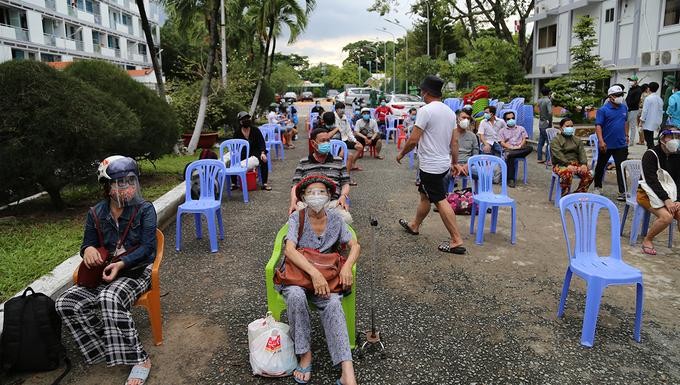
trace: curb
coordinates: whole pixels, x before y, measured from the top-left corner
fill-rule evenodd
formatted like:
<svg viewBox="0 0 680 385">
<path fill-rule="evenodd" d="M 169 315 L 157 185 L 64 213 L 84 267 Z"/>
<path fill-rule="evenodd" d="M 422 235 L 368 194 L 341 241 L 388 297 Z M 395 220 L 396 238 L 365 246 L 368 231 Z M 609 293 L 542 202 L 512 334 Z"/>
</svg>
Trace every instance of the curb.
<svg viewBox="0 0 680 385">
<path fill-rule="evenodd" d="M 82 259 L 79 253 L 69 258 L 57 266 L 50 272 L 34 281 L 29 285 L 36 293 L 40 292 L 55 299 L 66 290 L 73 285 L 72 278 L 73 273 L 80 263 Z M 157 222 L 158 228 L 163 228 L 172 222 L 175 218 L 178 206 L 184 201 L 185 195 L 185 183 L 183 182 L 153 202 L 154 207 L 157 213 Z M 4 319 L 4 313 L 0 311 L 0 333 L 2 330 Z M 27 287 L 18 292 L 14 297 L 20 296 Z M 0 306 L 0 310 L 4 309 L 4 301 Z"/>
</svg>

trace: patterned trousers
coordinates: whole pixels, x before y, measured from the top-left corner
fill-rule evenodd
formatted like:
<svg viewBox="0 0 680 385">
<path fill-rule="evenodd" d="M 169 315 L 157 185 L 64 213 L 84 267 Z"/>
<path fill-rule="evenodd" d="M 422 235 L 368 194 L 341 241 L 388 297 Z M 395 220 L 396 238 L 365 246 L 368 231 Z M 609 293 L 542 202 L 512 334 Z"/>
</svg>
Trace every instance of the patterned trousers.
<svg viewBox="0 0 680 385">
<path fill-rule="evenodd" d="M 559 176 L 562 195 L 560 196 L 565 196 L 570 193 L 572 180 L 574 175 L 578 176 L 580 179 L 579 185 L 575 192 L 587 192 L 590 185 L 593 181 L 593 177 L 590 170 L 583 172 L 580 168 L 580 164 L 573 162 L 568 166 L 573 166 L 579 168 L 575 171 L 570 171 L 567 166 L 553 166 L 553 172 Z"/>
<path fill-rule="evenodd" d="M 319 312 L 322 325 L 325 333 L 328 349 L 334 366 L 344 361 L 352 361 L 352 357 L 345 318 L 341 303 L 341 295 L 332 292 L 328 298 L 311 295 L 310 299 Z M 309 352 L 311 348 L 311 334 L 310 311 L 306 291 L 300 286 L 283 286 L 282 290 L 287 306 L 287 313 L 291 336 L 294 341 L 295 349 L 295 354 L 299 355 Z"/>
<path fill-rule="evenodd" d="M 151 265 L 149 265 L 140 278 L 135 279 L 126 277 L 121 277 L 108 284 L 104 284 L 92 289 L 75 285 L 69 289 L 57 299 L 55 306 L 64 323 L 71 332 L 88 365 L 104 362 L 109 366 L 120 365 L 134 365 L 145 361 L 148 357 L 142 346 L 133 320 L 131 316 L 130 309 L 138 297 L 150 288 Z"/>
</svg>

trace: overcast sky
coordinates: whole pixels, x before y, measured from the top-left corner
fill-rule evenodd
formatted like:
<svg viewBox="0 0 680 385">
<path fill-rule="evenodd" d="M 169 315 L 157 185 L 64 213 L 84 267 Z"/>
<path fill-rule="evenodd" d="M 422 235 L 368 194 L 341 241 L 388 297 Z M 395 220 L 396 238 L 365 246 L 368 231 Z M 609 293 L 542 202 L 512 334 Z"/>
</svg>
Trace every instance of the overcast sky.
<svg viewBox="0 0 680 385">
<path fill-rule="evenodd" d="M 405 35 L 404 30 L 383 20 L 378 13 L 366 11 L 372 2 L 371 0 L 317 0 L 316 8 L 310 16 L 310 20 L 306 30 L 293 45 L 287 46 L 288 35 L 277 40 L 277 52 L 290 53 L 295 53 L 309 57 L 310 63 L 317 63 L 322 62 L 340 65 L 347 55 L 342 52 L 342 47 L 349 43 L 363 39 L 372 40 L 378 37 L 382 40 L 392 39 L 391 35 L 375 30 L 384 27 L 398 37 Z M 408 14 L 412 1 L 406 0 L 400 0 L 398 9 L 393 10 L 387 17 L 392 20 L 398 19 L 400 23 L 408 28 L 412 26 L 415 16 Z"/>
</svg>

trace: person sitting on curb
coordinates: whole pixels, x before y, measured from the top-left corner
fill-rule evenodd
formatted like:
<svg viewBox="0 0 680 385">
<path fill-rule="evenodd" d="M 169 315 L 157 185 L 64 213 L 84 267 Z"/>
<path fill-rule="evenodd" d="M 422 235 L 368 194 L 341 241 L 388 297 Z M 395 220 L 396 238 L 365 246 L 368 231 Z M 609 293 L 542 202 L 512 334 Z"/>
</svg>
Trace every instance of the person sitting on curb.
<svg viewBox="0 0 680 385">
<path fill-rule="evenodd" d="M 503 116 L 506 125 L 499 133 L 499 141 L 504 150 L 503 154 L 507 167 L 507 174 L 508 186 L 512 188 L 516 187 L 515 176 L 515 159 L 524 158 L 532 152 L 532 148 L 527 145 L 527 141 L 528 135 L 525 128 L 516 124 L 516 118 L 514 112 L 508 111 Z"/>
<path fill-rule="evenodd" d="M 309 133 L 313 151 L 307 158 L 301 159 L 296 169 L 292 180 L 294 186 L 307 176 L 319 174 L 323 175 L 331 179 L 339 187 L 331 196 L 331 201 L 337 201 L 337 205 L 345 210 L 349 211 L 349 207 L 347 201 L 349 195 L 351 182 L 347 168 L 343 163 L 343 158 L 331 156 L 330 134 L 323 128 L 318 128 Z M 290 195 L 290 204 L 288 213 L 292 214 L 297 208 L 298 199 L 293 186 Z"/>
<path fill-rule="evenodd" d="M 339 139 L 345 143 L 349 151 L 355 150 L 353 154 L 351 151 L 348 155 L 347 166 L 350 171 L 355 170 L 362 171 L 362 168 L 356 166 L 357 161 L 363 154 L 364 147 L 363 147 L 362 143 L 358 142 L 349 124 L 345 115 L 345 104 L 342 102 L 337 102 L 335 106 L 335 123 L 336 121 L 335 129 L 330 131 L 334 139 L 337 137 L 337 133 L 339 133 L 340 137 Z"/>
<path fill-rule="evenodd" d="M 349 289 L 353 284 L 352 266 L 356 263 L 360 253 L 360 246 L 350 231 L 348 226 L 336 211 L 327 209 L 328 202 L 336 192 L 336 185 L 332 180 L 322 175 L 311 175 L 299 181 L 293 189 L 297 200 L 303 202 L 306 208 L 291 214 L 288 221 L 288 233 L 286 237 L 285 256 L 294 265 L 308 274 L 314 287 L 313 292 L 296 285 L 277 285 L 287 304 L 287 316 L 294 345 L 295 354 L 299 357 L 298 365 L 293 372 L 294 380 L 300 384 L 306 384 L 310 381 L 312 373 L 311 328 L 309 301 L 317 308 L 326 337 L 326 342 L 333 366 L 340 366 L 342 373 L 335 385 L 356 385 L 356 380 L 352 360 L 352 355 L 346 321 L 341 301 L 342 293 L 331 293 L 328 282 L 317 268 L 311 264 L 299 250 L 303 248 L 313 249 L 323 253 L 336 252 L 338 245 L 349 245 L 349 256 L 339 272 L 339 279 L 343 289 Z"/>
<path fill-rule="evenodd" d="M 565 118 L 560 121 L 561 134 L 557 135 L 550 143 L 550 148 L 554 173 L 558 176 L 560 181 L 561 195 L 563 197 L 570 193 L 572 180 L 574 175 L 578 176 L 581 179 L 579 185 L 575 192 L 583 193 L 588 191 L 589 187 L 593 181 L 593 176 L 588 167 L 588 160 L 586 154 L 585 147 L 582 141 L 574 137 L 575 130 L 573 122 L 570 118 Z"/>
<path fill-rule="evenodd" d="M 105 158 L 98 167 L 98 179 L 106 198 L 95 205 L 87 216 L 83 240 L 80 251 L 84 264 L 89 268 L 105 264 L 104 256 L 99 254 L 98 247 L 105 247 L 111 256 L 115 255 L 120 258 L 117 262 L 110 263 L 104 268 L 101 283 L 93 288 L 77 285 L 71 287 L 56 300 L 55 308 L 65 326 L 71 333 L 88 366 L 105 362 L 107 366 L 122 365 L 133 366 L 125 385 L 140 385 L 145 383 L 151 368 L 151 360 L 142 345 L 130 309 L 137 299 L 151 288 L 151 277 L 152 265 L 156 257 L 156 238 L 157 218 L 154 205 L 143 199 L 138 179 L 139 171 L 135 159 L 118 155 Z"/>
<path fill-rule="evenodd" d="M 642 243 L 642 249 L 643 253 L 656 256 L 657 252 L 652 242 L 657 235 L 669 226 L 675 218 L 680 231 L 680 203 L 678 199 L 680 195 L 680 130 L 674 128 L 670 130 L 663 130 L 659 136 L 659 144 L 645 152 L 642 158 L 642 171 L 641 180 L 637 192 L 637 203 L 658 217 L 650 227 Z M 660 180 L 659 174 L 664 174 L 665 180 Z"/>
<path fill-rule="evenodd" d="M 355 131 L 356 139 L 364 146 L 373 146 L 375 149 L 375 157 L 382 160 L 385 157 L 379 154 L 382 148 L 381 136 L 376 120 L 371 118 L 370 112 L 370 108 L 363 108 L 361 112 L 361 119 L 356 122 L 355 127 Z"/>
<path fill-rule="evenodd" d="M 499 132 L 507 126 L 504 121 L 497 118 L 496 115 L 496 106 L 487 106 L 484 111 L 484 117 L 479 126 L 478 134 L 483 145 L 482 151 L 486 154 L 492 154 L 490 155 L 500 156 L 502 149 L 500 143 Z"/>
</svg>

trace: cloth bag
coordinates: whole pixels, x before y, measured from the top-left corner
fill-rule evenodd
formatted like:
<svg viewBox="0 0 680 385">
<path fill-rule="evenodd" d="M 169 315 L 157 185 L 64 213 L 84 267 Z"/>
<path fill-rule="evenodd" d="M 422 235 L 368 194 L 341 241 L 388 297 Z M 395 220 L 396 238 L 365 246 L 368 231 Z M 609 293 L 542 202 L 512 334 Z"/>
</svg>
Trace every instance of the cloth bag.
<svg viewBox="0 0 680 385">
<path fill-rule="evenodd" d="M 647 150 L 647 152 L 653 153 L 657 159 L 657 177 L 660 183 L 672 201 L 677 201 L 677 186 L 669 173 L 665 170 L 661 168 L 658 156 L 655 151 Z M 646 182 L 644 178 L 644 171 L 641 175 L 642 179 L 639 183 L 639 185 L 647 194 L 649 198 L 651 207 L 656 208 L 660 208 L 665 206 L 664 202 L 655 194 L 653 190 Z"/>
<path fill-rule="evenodd" d="M 472 190 L 471 188 L 467 188 L 460 190 L 456 190 L 447 196 L 447 201 L 456 215 L 471 215 L 472 207 L 474 202 Z"/>
<path fill-rule="evenodd" d="M 251 322 L 248 326 L 249 353 L 251 367 L 254 375 L 258 375 L 268 377 L 282 377 L 291 375 L 297 364 L 297 359 L 294 352 L 294 344 L 289 334 L 289 326 L 284 323 L 276 321 L 273 317 L 271 312 L 268 312 L 265 318 L 261 318 Z"/>
</svg>

